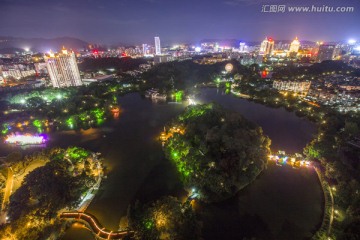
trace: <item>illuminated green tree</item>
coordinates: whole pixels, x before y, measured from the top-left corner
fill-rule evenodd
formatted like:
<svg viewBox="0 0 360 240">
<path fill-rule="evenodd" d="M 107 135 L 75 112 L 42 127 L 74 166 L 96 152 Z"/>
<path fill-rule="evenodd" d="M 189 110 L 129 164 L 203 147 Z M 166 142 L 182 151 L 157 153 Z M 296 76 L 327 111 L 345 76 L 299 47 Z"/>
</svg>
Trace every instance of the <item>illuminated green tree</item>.
<svg viewBox="0 0 360 240">
<path fill-rule="evenodd" d="M 270 140 L 263 134 L 262 129 L 245 119 L 240 114 L 227 111 L 215 104 L 207 104 L 188 107 L 184 113 L 180 115 L 176 121 L 172 122 L 172 125 L 184 128 L 184 134 L 180 133 L 174 133 L 172 137 L 168 140 L 165 146 L 165 153 L 168 159 L 172 161 L 177 169 L 181 180 L 187 188 L 195 188 L 200 194 L 201 199 L 205 201 L 218 201 L 229 197 L 254 180 L 257 175 L 264 169 L 269 151 Z"/>
</svg>

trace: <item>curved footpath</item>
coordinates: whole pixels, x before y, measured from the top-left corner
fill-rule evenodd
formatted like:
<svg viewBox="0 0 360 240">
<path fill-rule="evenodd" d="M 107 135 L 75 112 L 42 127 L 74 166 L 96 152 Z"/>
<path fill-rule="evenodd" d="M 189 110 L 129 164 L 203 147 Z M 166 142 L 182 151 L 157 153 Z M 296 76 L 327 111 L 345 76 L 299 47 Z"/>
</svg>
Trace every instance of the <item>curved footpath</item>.
<svg viewBox="0 0 360 240">
<path fill-rule="evenodd" d="M 5 224 L 7 220 L 7 212 L 5 209 L 8 203 L 12 192 L 14 181 L 14 173 L 11 167 L 9 167 L 8 170 L 8 174 L 6 182 L 6 186 L 4 190 L 3 202 L 1 203 L 0 216 L 0 225 L 3 224 Z"/>
<path fill-rule="evenodd" d="M 128 231 L 130 230 L 122 231 L 112 231 L 104 228 L 98 221 L 95 217 L 87 213 L 74 211 L 76 212 L 64 212 L 60 214 L 60 218 L 71 219 L 75 220 L 76 221 L 85 222 L 96 236 L 103 239 L 121 239 L 127 236 L 132 236 L 134 235 L 134 231 Z"/>
<path fill-rule="evenodd" d="M 317 239 L 322 235 L 325 233 L 328 237 L 331 235 L 331 230 L 334 217 L 334 199 L 331 187 L 329 185 L 325 179 L 321 171 L 318 167 L 314 166 L 314 168 L 317 174 L 323 190 L 325 202 L 324 207 L 324 213 L 323 220 L 321 226 L 315 234 L 314 233 L 313 239 Z"/>
</svg>

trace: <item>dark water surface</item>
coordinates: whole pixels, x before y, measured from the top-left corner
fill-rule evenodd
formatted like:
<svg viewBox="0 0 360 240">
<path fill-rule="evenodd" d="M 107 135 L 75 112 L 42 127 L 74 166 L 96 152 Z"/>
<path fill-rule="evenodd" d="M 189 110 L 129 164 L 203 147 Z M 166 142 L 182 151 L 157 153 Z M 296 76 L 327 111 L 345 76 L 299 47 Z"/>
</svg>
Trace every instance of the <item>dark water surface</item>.
<svg viewBox="0 0 360 240">
<path fill-rule="evenodd" d="M 118 119 L 110 120 L 101 128 L 78 132 L 51 133 L 48 146 L 61 146 L 78 145 L 94 151 L 101 152 L 104 158 L 108 173 L 97 195 L 89 207 L 87 211 L 96 216 L 103 226 L 109 229 L 117 230 L 122 216 L 126 215 L 128 205 L 135 200 L 148 201 L 156 199 L 161 196 L 171 194 L 177 196 L 182 195 L 182 189 L 175 170 L 162 153 L 161 144 L 157 141 L 157 137 L 163 128 L 164 124 L 183 111 L 185 104 L 157 104 L 142 98 L 138 93 L 133 93 L 118 98 L 123 111 Z M 204 223 L 203 227 L 204 239 L 242 239 L 249 236 L 256 236 L 260 239 L 302 239 L 308 237 L 311 231 L 315 230 L 322 217 L 321 207 L 323 203 L 321 188 L 313 171 L 308 169 L 293 169 L 289 167 L 280 167 L 270 164 L 267 170 L 262 173 L 255 182 L 242 191 L 235 197 L 224 202 L 216 204 L 198 206 L 200 215 Z M 266 134 L 272 139 L 272 150 L 282 149 L 292 153 L 300 152 L 316 131 L 316 126 L 306 120 L 299 118 L 283 109 L 273 109 L 229 95 L 224 95 L 216 89 L 204 89 L 197 100 L 201 103 L 215 101 L 227 108 L 238 111 L 250 120 L 261 126 Z M 93 239 L 90 233 L 81 228 L 71 228 L 63 239 L 68 240 L 72 239 L 81 240 Z M 13 148 L 0 144 L 0 151 L 4 154 L 10 152 Z"/>
</svg>

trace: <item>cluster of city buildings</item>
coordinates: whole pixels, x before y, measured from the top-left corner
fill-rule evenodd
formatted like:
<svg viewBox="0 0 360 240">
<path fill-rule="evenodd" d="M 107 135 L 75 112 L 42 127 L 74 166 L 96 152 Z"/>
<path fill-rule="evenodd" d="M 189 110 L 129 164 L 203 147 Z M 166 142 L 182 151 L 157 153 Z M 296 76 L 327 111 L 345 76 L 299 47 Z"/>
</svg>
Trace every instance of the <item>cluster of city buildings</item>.
<svg viewBox="0 0 360 240">
<path fill-rule="evenodd" d="M 353 59 L 358 57 L 360 53 L 360 44 L 356 44 L 356 41 L 351 40 L 347 43 L 327 43 L 321 42 L 301 44 L 297 37 L 288 45 L 279 43 L 278 47 L 275 47 L 274 40 L 266 38 L 262 43 L 260 49 L 260 54 L 273 58 L 289 57 L 296 58 L 301 58 L 305 57 L 309 58 L 315 62 L 320 62 L 328 60 L 342 60 L 349 61 Z"/>
<path fill-rule="evenodd" d="M 341 112 L 356 111 L 360 111 L 360 77 L 356 77 L 339 74 L 333 74 L 320 77 L 315 81 L 298 81 L 278 80 L 274 80 L 272 87 L 285 94 L 292 93 L 300 97 L 317 105 L 324 105 L 331 106 Z"/>
<path fill-rule="evenodd" d="M 237 59 L 242 65 L 261 64 L 269 64 L 286 66 L 291 63 L 297 66 L 303 66 L 310 65 L 314 63 L 321 62 L 328 60 L 341 60 L 350 64 L 355 67 L 360 67 L 360 44 L 352 40 L 347 43 L 336 43 L 312 42 L 306 41 L 302 42 L 296 37 L 292 42 L 282 41 L 276 42 L 273 38 L 267 37 L 259 44 L 255 43 L 248 45 L 243 42 L 239 43 L 238 47 L 230 47 L 226 45 L 222 46 L 217 42 L 203 42 L 197 50 L 197 53 L 211 55 L 197 60 L 198 63 L 203 64 L 211 64 L 231 59 Z"/>
<path fill-rule="evenodd" d="M 313 82 L 313 86 L 309 90 L 306 99 L 325 105 L 333 106 L 335 108 L 340 111 L 346 112 L 349 111 L 360 111 L 360 78 L 339 74 L 331 74 L 318 79 L 318 80 Z"/>
<path fill-rule="evenodd" d="M 298 96 L 303 96 L 305 97 L 308 93 L 311 85 L 311 81 L 290 81 L 274 80 L 273 83 L 273 88 L 278 90 L 279 91 L 290 92 L 288 91 L 295 93 L 300 95 Z"/>
<path fill-rule="evenodd" d="M 48 86 L 59 87 L 79 86 L 85 84 L 111 79 L 114 75 L 109 75 L 97 73 L 87 73 L 81 77 L 77 64 L 85 58 L 108 57 L 149 57 L 149 64 L 142 64 L 139 68 L 125 73 L 132 76 L 138 76 L 145 71 L 149 70 L 154 64 L 178 60 L 191 59 L 200 64 L 212 64 L 236 58 L 241 64 L 248 65 L 253 63 L 270 65 L 288 61 L 299 62 L 303 57 L 312 60 L 306 63 L 311 64 L 328 60 L 341 60 L 352 64 L 360 59 L 360 44 L 353 40 L 347 43 L 327 44 L 320 42 L 315 43 L 301 42 L 297 37 L 291 42 L 276 41 L 268 36 L 259 44 L 246 44 L 242 42 L 238 43 L 238 47 L 231 46 L 224 44 L 222 45 L 215 41 L 204 41 L 198 46 L 194 46 L 182 44 L 163 48 L 159 37 L 155 37 L 153 45 L 148 44 L 132 47 L 122 47 L 105 51 L 100 51 L 98 46 L 90 45 L 88 50 L 74 51 L 64 48 L 57 52 L 49 52 L 45 54 L 33 54 L 28 51 L 19 55 L 0 55 L 0 85 L 6 85 L 11 86 L 32 75 L 35 81 L 27 81 L 25 86 L 35 87 L 44 86 L 46 81 Z M 360 88 L 359 78 L 351 78 L 346 75 L 337 75 L 331 74 L 315 81 L 293 81 L 273 80 L 273 88 L 283 92 L 292 92 L 309 100 L 328 105 L 333 105 L 344 111 L 359 109 L 358 103 Z M 14 61 L 7 62 L 7 58 Z M 24 86 L 25 82 L 18 85 Z"/>
<path fill-rule="evenodd" d="M 2 76 L 1 77 L 3 81 L 4 81 L 9 78 L 14 78 L 12 79 L 18 80 L 22 78 L 29 77 L 27 76 L 35 75 L 36 73 L 35 69 L 30 66 L 31 65 L 18 64 L 15 64 L 11 65 L 0 65 L 0 71 Z"/>
</svg>

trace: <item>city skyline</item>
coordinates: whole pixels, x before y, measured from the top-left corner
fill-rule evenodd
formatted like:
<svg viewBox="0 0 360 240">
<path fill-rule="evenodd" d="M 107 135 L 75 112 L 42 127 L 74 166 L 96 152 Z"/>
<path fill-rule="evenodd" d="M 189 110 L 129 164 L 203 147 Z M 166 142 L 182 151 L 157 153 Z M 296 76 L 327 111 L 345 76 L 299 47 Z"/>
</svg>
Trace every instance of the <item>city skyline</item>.
<svg viewBox="0 0 360 240">
<path fill-rule="evenodd" d="M 317 2 L 316 5 L 343 6 L 351 6 L 355 8 L 354 12 L 348 13 L 267 13 L 261 12 L 263 6 L 267 4 L 283 4 L 287 6 L 301 6 L 316 4 L 310 0 L 299 3 L 292 1 L 256 1 L 238 0 L 220 1 L 212 0 L 205 3 L 198 1 L 167 2 L 163 0 L 144 0 L 136 2 L 131 2 L 127 0 L 119 1 L 110 0 L 105 2 L 90 0 L 52 2 L 40 0 L 30 2 L 22 0 L 1 0 L 0 5 L 3 10 L 0 20 L 1 35 L 28 38 L 40 37 L 49 38 L 68 36 L 83 39 L 87 41 L 107 44 L 122 43 L 131 43 L 138 44 L 146 42 L 152 42 L 153 36 L 160 36 L 163 43 L 194 42 L 209 38 L 224 39 L 239 39 L 247 41 L 262 41 L 266 35 L 276 39 L 293 39 L 295 35 L 304 40 L 317 41 L 317 40 L 330 41 L 346 40 L 351 38 L 360 39 L 360 31 L 357 26 L 359 1 L 353 0 L 348 0 L 340 2 L 324 1 Z"/>
</svg>

